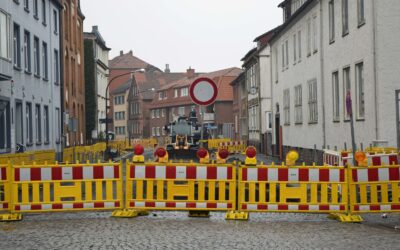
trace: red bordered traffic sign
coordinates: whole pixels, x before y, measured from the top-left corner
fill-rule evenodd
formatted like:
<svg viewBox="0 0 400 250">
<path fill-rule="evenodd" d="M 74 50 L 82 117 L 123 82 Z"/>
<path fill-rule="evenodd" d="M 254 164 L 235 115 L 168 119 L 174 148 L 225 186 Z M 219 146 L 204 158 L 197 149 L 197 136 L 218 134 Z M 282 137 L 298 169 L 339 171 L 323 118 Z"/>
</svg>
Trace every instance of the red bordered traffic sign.
<svg viewBox="0 0 400 250">
<path fill-rule="evenodd" d="M 206 106 L 211 104 L 215 102 L 216 98 L 217 98 L 218 92 L 217 86 L 214 81 L 210 79 L 205 77 L 203 77 L 196 79 L 190 86 L 189 90 L 189 94 L 193 102 L 199 105 Z"/>
</svg>

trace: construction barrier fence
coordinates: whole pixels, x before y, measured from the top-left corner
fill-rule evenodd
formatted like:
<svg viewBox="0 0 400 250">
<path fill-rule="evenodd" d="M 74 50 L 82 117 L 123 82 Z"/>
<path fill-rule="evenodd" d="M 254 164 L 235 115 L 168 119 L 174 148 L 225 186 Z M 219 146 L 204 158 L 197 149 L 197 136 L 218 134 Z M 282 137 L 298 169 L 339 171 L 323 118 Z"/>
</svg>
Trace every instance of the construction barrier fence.
<svg viewBox="0 0 400 250">
<path fill-rule="evenodd" d="M 99 143 L 89 146 L 80 146 L 65 148 L 63 151 L 63 162 L 77 162 L 75 161 L 86 162 L 86 161 L 93 162 L 102 161 L 104 158 L 104 152 L 106 148 L 106 144 L 104 143 Z"/>
<path fill-rule="evenodd" d="M 208 145 L 208 149 L 211 150 L 220 148 L 219 147 L 220 143 L 229 142 L 232 140 L 227 138 L 223 138 L 221 139 L 208 139 L 207 141 Z"/>
<path fill-rule="evenodd" d="M 40 150 L 38 151 L 34 151 L 21 153 L 9 154 L 1 154 L 0 157 L 0 164 L 6 164 L 10 162 L 14 164 L 21 164 L 23 163 L 28 164 L 32 164 L 33 162 L 42 163 L 48 162 L 52 163 L 55 162 L 56 156 L 55 150 Z"/>
<path fill-rule="evenodd" d="M 9 210 L 10 196 L 10 165 L 0 164 L 0 212 Z"/>
<path fill-rule="evenodd" d="M 246 150 L 247 146 L 245 142 L 243 141 L 231 141 L 227 142 L 223 142 L 219 143 L 219 149 L 227 149 L 231 154 L 238 153 L 242 153 Z"/>
<path fill-rule="evenodd" d="M 236 190 L 236 171 L 235 167 L 231 165 L 200 164 L 189 164 L 179 163 L 159 164 L 153 163 L 140 164 L 127 162 L 126 195 L 126 208 L 161 210 L 223 210 L 221 211 L 235 210 Z"/>
</svg>

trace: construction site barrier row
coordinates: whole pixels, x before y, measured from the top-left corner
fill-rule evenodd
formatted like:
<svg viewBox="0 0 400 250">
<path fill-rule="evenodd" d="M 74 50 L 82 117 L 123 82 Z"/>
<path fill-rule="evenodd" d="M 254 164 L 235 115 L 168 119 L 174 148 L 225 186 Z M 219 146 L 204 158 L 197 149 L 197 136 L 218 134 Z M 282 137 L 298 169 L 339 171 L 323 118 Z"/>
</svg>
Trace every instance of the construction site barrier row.
<svg viewBox="0 0 400 250">
<path fill-rule="evenodd" d="M 214 149 L 218 149 L 220 144 L 220 143 L 229 142 L 231 141 L 231 139 L 225 138 L 221 139 L 208 139 L 207 141 L 208 145 L 208 149 L 212 150 Z"/>
<path fill-rule="evenodd" d="M 372 167 L 312 166 L 278 166 L 274 165 L 238 166 L 238 174 L 236 164 L 160 163 L 149 162 L 141 163 L 127 161 L 126 170 L 122 171 L 120 163 L 73 164 L 37 165 L 0 165 L 0 202 L 1 220 L 20 218 L 23 212 L 73 211 L 107 209 L 122 211 L 120 215 L 127 217 L 126 211 L 159 210 L 210 211 L 227 211 L 227 219 L 247 219 L 249 212 L 266 212 L 323 213 L 330 214 L 338 220 L 348 222 L 358 222 L 362 220 L 359 214 L 373 212 L 400 212 L 400 165 Z"/>
<path fill-rule="evenodd" d="M 1 154 L 0 157 L 0 164 L 6 164 L 10 162 L 14 164 L 20 164 L 24 163 L 27 164 L 31 164 L 34 162 L 40 163 L 49 162 L 55 162 L 56 156 L 55 150 L 41 150 L 37 151 L 34 151 L 21 153 L 9 154 Z"/>
<path fill-rule="evenodd" d="M 66 148 L 64 148 L 63 153 L 63 162 L 74 162 L 78 161 L 83 162 L 89 161 L 92 162 L 96 162 L 104 159 L 104 152 L 106 148 L 106 144 L 103 142 L 88 146 L 78 146 Z"/>
<path fill-rule="evenodd" d="M 241 153 L 245 151 L 247 147 L 245 142 L 243 141 L 231 141 L 227 142 L 220 142 L 219 145 L 219 149 L 226 149 L 232 154 L 237 153 Z"/>
</svg>

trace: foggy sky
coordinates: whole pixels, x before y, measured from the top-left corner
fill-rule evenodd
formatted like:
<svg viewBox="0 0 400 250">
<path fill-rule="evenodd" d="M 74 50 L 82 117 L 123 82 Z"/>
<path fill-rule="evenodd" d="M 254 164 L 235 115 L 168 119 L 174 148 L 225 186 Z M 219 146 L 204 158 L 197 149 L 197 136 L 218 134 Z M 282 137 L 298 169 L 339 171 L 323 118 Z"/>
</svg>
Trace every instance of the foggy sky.
<svg viewBox="0 0 400 250">
<path fill-rule="evenodd" d="M 282 10 L 276 6 L 283 0 L 81 0 L 81 9 L 86 18 L 84 22 L 84 31 L 90 31 L 93 25 L 98 25 L 100 32 L 105 40 L 108 47 L 113 48 L 110 52 L 110 59 L 118 55 L 120 50 L 127 51 L 132 50 L 134 55 L 163 70 L 168 62 L 172 72 L 183 72 L 190 66 L 198 72 L 207 72 L 235 66 L 241 67 L 240 59 L 251 49 L 255 46 L 253 42 L 254 38 L 275 27 L 282 23 Z"/>
</svg>

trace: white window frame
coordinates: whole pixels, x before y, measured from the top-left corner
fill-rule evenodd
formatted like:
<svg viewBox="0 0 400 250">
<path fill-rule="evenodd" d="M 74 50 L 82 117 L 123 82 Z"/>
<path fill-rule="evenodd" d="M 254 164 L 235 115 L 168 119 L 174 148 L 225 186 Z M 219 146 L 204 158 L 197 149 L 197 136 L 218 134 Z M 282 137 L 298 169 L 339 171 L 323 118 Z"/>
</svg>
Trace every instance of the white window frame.
<svg viewBox="0 0 400 250">
<path fill-rule="evenodd" d="M 346 121 L 350 120 L 350 116 L 347 114 L 346 105 L 346 99 L 347 91 L 350 91 L 351 94 L 351 70 L 350 66 L 343 68 L 343 75 L 342 73 L 343 79 L 343 99 L 344 121 Z"/>
<path fill-rule="evenodd" d="M 318 51 L 318 31 L 317 16 L 315 16 L 317 15 L 313 16 L 313 22 L 312 26 L 313 30 L 313 53 L 317 53 Z"/>
<path fill-rule="evenodd" d="M 318 123 L 318 104 L 317 100 L 318 100 L 317 84 L 317 80 L 315 79 L 308 81 L 308 94 L 309 114 L 309 123 Z"/>
<path fill-rule="evenodd" d="M 295 124 L 300 124 L 303 122 L 302 111 L 302 85 L 300 84 L 296 86 L 295 87 Z"/>
<path fill-rule="evenodd" d="M 335 9 L 334 0 L 330 0 L 328 4 L 329 8 L 328 7 L 329 17 L 329 43 L 333 43 L 335 40 Z"/>
<path fill-rule="evenodd" d="M 174 98 L 175 98 L 179 97 L 179 92 L 177 88 L 175 88 L 174 91 Z"/>
<path fill-rule="evenodd" d="M 339 73 L 340 72 L 336 71 L 332 73 L 332 103 L 333 107 L 332 111 L 333 111 L 332 115 L 334 123 L 335 122 L 340 121 L 340 96 L 339 77 Z"/>
<path fill-rule="evenodd" d="M 188 96 L 188 87 L 183 87 L 185 88 L 181 88 L 180 91 L 181 97 L 185 97 Z"/>
<path fill-rule="evenodd" d="M 307 20 L 307 56 L 311 56 L 311 20 L 309 17 Z"/>
<path fill-rule="evenodd" d="M 297 61 L 297 35 L 295 32 L 293 35 L 293 64 L 295 65 Z"/>
<path fill-rule="evenodd" d="M 363 26 L 361 25 L 365 24 L 365 0 L 357 0 L 357 15 L 358 23 L 358 27 Z"/>
<path fill-rule="evenodd" d="M 349 15 L 348 0 L 342 0 L 342 36 L 344 36 L 348 34 L 349 32 Z"/>
<path fill-rule="evenodd" d="M 301 30 L 299 30 L 298 33 L 298 62 L 301 62 L 302 56 L 302 50 L 301 35 Z"/>
<path fill-rule="evenodd" d="M 35 118 L 36 136 L 36 141 L 37 143 L 41 143 L 42 139 L 41 122 L 41 108 L 40 104 L 36 104 L 35 107 Z"/>
<path fill-rule="evenodd" d="M 355 85 L 356 95 L 356 103 L 357 119 L 364 119 L 365 117 L 365 91 L 364 70 L 364 62 L 360 62 L 355 65 L 355 80 L 356 87 Z"/>
<path fill-rule="evenodd" d="M 10 59 L 11 52 L 10 51 L 10 39 L 11 35 L 10 30 L 10 17 L 7 13 L 0 10 L 0 58 L 4 58 L 8 60 Z"/>
<path fill-rule="evenodd" d="M 283 98 L 284 108 L 283 106 L 284 114 L 284 125 L 290 125 L 290 89 L 285 89 L 283 93 Z"/>
<path fill-rule="evenodd" d="M 28 103 L 28 101 L 25 106 L 26 107 L 25 112 L 26 118 L 25 123 L 26 121 L 26 143 L 28 144 L 32 144 L 33 142 L 33 122 L 32 117 L 33 119 L 32 112 L 32 103 Z"/>
</svg>

